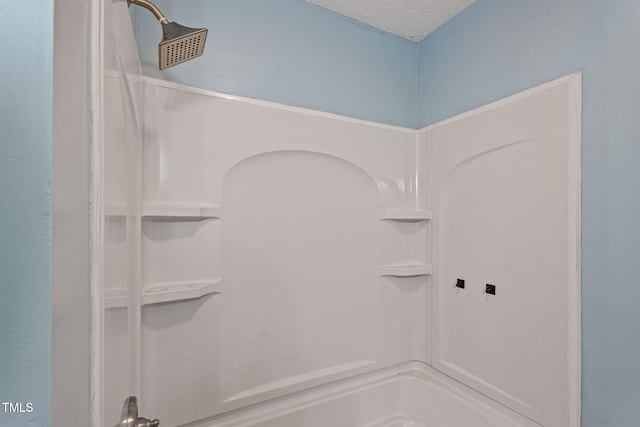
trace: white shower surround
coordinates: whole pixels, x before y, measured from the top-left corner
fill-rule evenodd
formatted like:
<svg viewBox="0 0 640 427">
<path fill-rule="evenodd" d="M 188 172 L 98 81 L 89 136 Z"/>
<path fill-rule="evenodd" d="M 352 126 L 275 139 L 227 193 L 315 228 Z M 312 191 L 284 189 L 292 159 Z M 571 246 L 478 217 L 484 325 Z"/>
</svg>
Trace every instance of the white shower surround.
<svg viewBox="0 0 640 427">
<path fill-rule="evenodd" d="M 433 375 L 455 387 L 442 395 L 441 406 L 457 402 L 448 425 L 465 426 L 454 414 L 469 412 L 493 426 L 505 427 L 505 420 L 494 422 L 485 414 L 497 411 L 517 426 L 541 425 L 550 426 L 575 425 L 579 417 L 579 270 L 567 271 L 566 318 L 551 318 L 550 326 L 566 323 L 566 341 L 561 348 L 546 348 L 558 362 L 555 373 L 566 376 L 565 386 L 553 391 L 545 369 L 526 374 L 511 366 L 510 375 L 527 381 L 501 383 L 487 364 L 465 371 L 483 346 L 465 349 L 471 360 L 443 351 L 441 310 L 455 310 L 456 301 L 441 297 L 449 292 L 440 258 L 436 256 L 431 282 L 431 250 L 439 251 L 437 231 L 432 244 L 432 222 L 439 228 L 443 208 L 432 204 L 432 190 L 438 195 L 453 166 L 484 153 L 502 153 L 504 148 L 529 146 L 503 137 L 469 146 L 469 155 L 439 137 L 449 129 L 473 129 L 473 122 L 519 104 L 550 117 L 559 115 L 560 136 L 574 143 L 560 146 L 571 168 L 566 177 L 567 207 L 578 206 L 579 163 L 577 159 L 579 76 L 571 76 L 420 131 L 416 131 L 211 92 L 145 77 L 144 187 L 139 234 L 142 264 L 139 303 L 142 307 L 140 330 L 133 334 L 141 338 L 141 404 L 145 411 L 174 426 L 241 409 L 238 419 L 263 411 L 265 401 L 279 402 L 288 409 L 278 412 L 279 403 L 247 425 L 296 425 L 296 418 L 329 401 L 333 416 L 348 406 L 374 395 L 397 403 L 397 394 L 410 395 L 403 383 L 421 383 L 412 389 L 419 398 L 434 400 Z M 385 414 L 370 418 L 381 406 L 374 397 L 350 418 L 345 411 L 344 425 L 428 425 L 433 421 L 411 406 L 388 406 Z M 535 336 L 538 318 L 507 321 L 497 312 L 504 333 L 513 335 L 514 328 L 524 328 L 529 335 L 500 348 L 506 362 L 532 339 L 543 343 L 547 328 Z M 578 212 L 569 210 L 567 242 L 577 242 Z M 478 315 L 478 322 L 494 299 L 485 299 L 465 307 Z M 429 364 L 505 405 L 498 405 L 437 372 Z M 192 425 L 241 425 L 234 415 Z M 127 303 L 127 299 L 108 292 L 107 313 Z M 397 389 L 386 387 L 382 372 L 403 378 Z M 530 300 L 530 286 L 511 299 L 515 307 Z M 370 384 L 347 396 L 339 391 L 360 381 Z M 106 214 L 112 218 L 122 215 L 113 199 Z M 567 249 L 570 262 L 577 267 L 577 247 Z M 447 327 L 444 333 L 449 341 L 461 333 Z M 534 390 L 533 400 L 520 398 L 530 387 Z M 305 391 L 321 386 L 324 397 Z M 545 97 L 561 103 L 543 108 Z M 282 315 L 292 308 L 300 309 L 294 317 Z M 317 397 L 296 408 L 296 400 Z M 518 125 L 516 115 L 511 128 L 520 129 L 529 119 Z M 556 356 L 564 352 L 570 356 L 565 363 Z M 351 243 L 344 237 L 353 231 Z M 403 374 L 408 369 L 421 375 Z"/>
<path fill-rule="evenodd" d="M 413 360 L 426 360 L 430 352 L 428 305 L 430 273 L 428 187 L 415 185 L 426 180 L 428 153 L 411 130 L 382 125 L 275 104 L 233 97 L 145 78 L 144 211 L 156 212 L 143 220 L 142 244 L 143 274 L 142 303 L 160 287 L 170 287 L 163 300 L 178 302 L 142 307 L 142 405 L 172 425 L 226 412 L 336 380 Z M 220 295 L 185 302 L 185 287 L 204 282 L 217 283 L 206 292 Z M 176 209 L 215 209 L 209 217 L 176 213 Z M 210 391 L 193 394 L 194 383 L 200 383 Z M 173 360 L 190 359 L 191 363 L 174 365 Z M 191 319 L 167 324 L 165 318 Z"/>
</svg>

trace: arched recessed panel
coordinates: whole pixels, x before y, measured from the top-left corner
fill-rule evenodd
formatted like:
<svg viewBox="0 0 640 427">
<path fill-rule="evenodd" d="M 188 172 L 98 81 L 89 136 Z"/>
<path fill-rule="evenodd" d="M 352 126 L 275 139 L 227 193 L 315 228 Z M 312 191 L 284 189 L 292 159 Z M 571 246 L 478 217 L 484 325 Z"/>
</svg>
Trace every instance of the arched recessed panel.
<svg viewBox="0 0 640 427">
<path fill-rule="evenodd" d="M 564 158 L 536 139 L 520 144 L 511 145 L 479 155 L 455 168 L 443 181 L 440 193 L 440 281 L 454 284 L 459 277 L 465 280 L 465 293 L 452 286 L 442 288 L 439 301 L 444 310 L 440 311 L 439 324 L 442 332 L 439 343 L 440 360 L 455 370 L 460 370 L 499 393 L 529 408 L 530 413 L 540 412 L 538 408 L 527 403 L 540 401 L 540 387 L 531 387 L 531 378 L 557 388 L 567 387 L 561 381 L 566 362 L 558 358 L 559 352 L 566 348 L 567 330 L 557 326 L 566 323 L 566 313 L 557 313 L 557 307 L 567 306 L 567 254 L 566 217 L 566 180 L 562 177 Z M 486 284 L 495 286 L 495 295 L 486 293 Z"/>
<path fill-rule="evenodd" d="M 571 153 L 576 152 L 571 132 L 575 123 L 571 111 L 571 85 L 559 85 L 449 122 L 432 130 L 434 173 L 433 177 L 434 319 L 433 366 L 543 425 L 556 427 L 569 426 L 574 394 L 573 371 L 580 360 L 570 360 L 576 338 L 574 326 L 575 282 L 577 240 L 574 227 L 577 204 L 576 170 L 571 170 Z"/>
<path fill-rule="evenodd" d="M 374 181 L 360 169 L 335 157 L 305 151 L 281 151 L 254 156 L 238 164 L 229 171 L 224 180 L 224 277 L 225 285 L 223 322 L 228 326 L 222 340 L 224 394 L 227 401 L 255 398 L 322 377 L 349 372 L 375 363 L 386 354 L 381 338 L 387 334 L 380 318 L 381 300 L 377 292 L 378 234 L 378 193 Z"/>
</svg>

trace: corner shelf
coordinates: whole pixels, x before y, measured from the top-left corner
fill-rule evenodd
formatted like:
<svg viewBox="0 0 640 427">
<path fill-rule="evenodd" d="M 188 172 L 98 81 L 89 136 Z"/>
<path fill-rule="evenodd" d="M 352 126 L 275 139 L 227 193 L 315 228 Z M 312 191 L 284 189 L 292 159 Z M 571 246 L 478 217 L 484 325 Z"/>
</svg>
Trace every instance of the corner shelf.
<svg viewBox="0 0 640 427">
<path fill-rule="evenodd" d="M 222 288 L 221 286 L 222 278 L 202 281 L 157 284 L 144 289 L 141 296 L 141 305 L 146 305 L 159 303 L 201 298 L 206 295 L 216 293 L 220 293 Z"/>
<path fill-rule="evenodd" d="M 145 218 L 190 218 L 197 219 L 220 218 L 221 212 L 221 205 L 198 205 L 176 204 L 149 204 L 143 206 L 142 215 Z"/>
<path fill-rule="evenodd" d="M 431 219 L 431 211 L 424 209 L 380 209 L 380 220 L 386 220 L 404 222 L 417 222 L 426 221 Z"/>
<path fill-rule="evenodd" d="M 104 206 L 104 215 L 108 217 L 123 217 L 127 216 L 128 211 L 128 207 L 124 204 L 112 203 L 106 203 Z"/>
<path fill-rule="evenodd" d="M 426 276 L 431 275 L 432 269 L 430 265 L 422 264 L 407 264 L 405 265 L 391 265 L 381 266 L 379 272 L 381 277 L 387 276 L 396 277 L 407 277 Z"/>
</svg>

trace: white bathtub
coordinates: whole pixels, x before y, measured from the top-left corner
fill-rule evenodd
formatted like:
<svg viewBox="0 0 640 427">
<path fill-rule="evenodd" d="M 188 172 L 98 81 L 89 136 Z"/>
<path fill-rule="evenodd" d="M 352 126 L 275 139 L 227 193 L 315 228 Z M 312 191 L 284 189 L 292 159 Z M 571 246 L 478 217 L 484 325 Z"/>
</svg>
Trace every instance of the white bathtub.
<svg viewBox="0 0 640 427">
<path fill-rule="evenodd" d="M 190 424 L 189 427 L 226 427 L 249 426 L 272 427 L 531 427 L 540 425 L 525 418 L 484 396 L 468 388 L 422 363 L 413 362 L 330 384 L 227 414 Z"/>
</svg>

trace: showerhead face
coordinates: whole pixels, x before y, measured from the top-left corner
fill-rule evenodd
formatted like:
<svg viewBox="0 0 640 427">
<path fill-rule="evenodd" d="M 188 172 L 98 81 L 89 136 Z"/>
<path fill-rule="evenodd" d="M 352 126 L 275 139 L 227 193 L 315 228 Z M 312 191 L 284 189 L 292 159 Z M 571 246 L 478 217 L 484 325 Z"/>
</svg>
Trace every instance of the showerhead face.
<svg viewBox="0 0 640 427">
<path fill-rule="evenodd" d="M 208 31 L 206 28 L 196 29 L 183 26 L 174 22 L 163 24 L 163 40 L 158 44 L 159 56 L 159 69 L 162 70 L 198 57 L 202 55 Z"/>
</svg>

